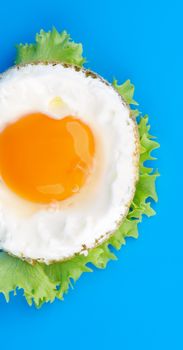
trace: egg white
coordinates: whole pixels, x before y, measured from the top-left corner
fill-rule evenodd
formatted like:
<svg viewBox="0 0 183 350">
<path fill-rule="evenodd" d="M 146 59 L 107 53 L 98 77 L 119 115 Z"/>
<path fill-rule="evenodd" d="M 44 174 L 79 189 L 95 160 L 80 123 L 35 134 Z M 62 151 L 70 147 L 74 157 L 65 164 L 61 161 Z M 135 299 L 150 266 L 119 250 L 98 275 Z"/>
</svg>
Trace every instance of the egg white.
<svg viewBox="0 0 183 350">
<path fill-rule="evenodd" d="M 97 155 L 97 165 L 88 188 L 83 190 L 69 201 L 52 205 L 42 205 L 34 204 L 20 198 L 7 188 L 4 183 L 0 181 L 0 249 L 22 258 L 39 260 L 49 263 L 53 261 L 59 261 L 70 258 L 76 253 L 87 254 L 87 251 L 109 237 L 126 215 L 133 196 L 138 175 L 138 140 L 135 122 L 131 119 L 128 106 L 124 103 L 114 88 L 98 77 L 81 70 L 59 64 L 42 64 L 30 65 L 12 68 L 3 74 L 0 80 L 0 131 L 8 124 L 15 121 L 24 115 L 34 112 L 42 112 L 53 118 L 62 118 L 68 114 L 76 117 L 88 124 L 96 137 Z M 56 102 L 61 101 L 59 109 L 59 103 L 55 106 L 53 102 L 56 97 Z"/>
</svg>

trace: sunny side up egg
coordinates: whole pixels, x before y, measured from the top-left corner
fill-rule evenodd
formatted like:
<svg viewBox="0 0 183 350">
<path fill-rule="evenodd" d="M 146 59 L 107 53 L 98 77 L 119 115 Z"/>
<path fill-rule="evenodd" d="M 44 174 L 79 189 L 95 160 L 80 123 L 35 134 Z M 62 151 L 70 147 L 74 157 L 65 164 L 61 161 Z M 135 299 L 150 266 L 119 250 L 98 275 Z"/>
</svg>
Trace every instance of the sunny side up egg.
<svg viewBox="0 0 183 350">
<path fill-rule="evenodd" d="M 93 73 L 85 70 L 59 64 L 29 64 L 29 65 L 11 68 L 1 76 L 0 83 L 0 248 L 16 256 L 30 260 L 39 260 L 47 263 L 67 259 L 78 253 L 83 254 L 109 237 L 116 229 L 127 213 L 135 190 L 135 186 L 138 176 L 138 139 L 136 125 L 130 116 L 130 112 L 128 107 L 111 85 Z"/>
</svg>

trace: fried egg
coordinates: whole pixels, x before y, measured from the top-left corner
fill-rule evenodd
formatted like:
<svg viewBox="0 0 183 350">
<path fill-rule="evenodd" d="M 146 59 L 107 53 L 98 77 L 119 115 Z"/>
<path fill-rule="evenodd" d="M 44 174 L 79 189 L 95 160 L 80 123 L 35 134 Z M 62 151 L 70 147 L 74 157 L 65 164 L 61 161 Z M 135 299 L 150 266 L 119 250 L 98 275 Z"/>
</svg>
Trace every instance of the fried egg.
<svg viewBox="0 0 183 350">
<path fill-rule="evenodd" d="M 138 139 L 135 121 L 130 116 L 130 109 L 111 85 L 94 73 L 74 67 L 60 64 L 38 64 L 12 67 L 2 75 L 0 81 L 0 249 L 29 261 L 38 260 L 47 263 L 68 259 L 77 254 L 87 254 L 88 250 L 108 239 L 125 217 L 133 197 L 138 176 Z"/>
</svg>

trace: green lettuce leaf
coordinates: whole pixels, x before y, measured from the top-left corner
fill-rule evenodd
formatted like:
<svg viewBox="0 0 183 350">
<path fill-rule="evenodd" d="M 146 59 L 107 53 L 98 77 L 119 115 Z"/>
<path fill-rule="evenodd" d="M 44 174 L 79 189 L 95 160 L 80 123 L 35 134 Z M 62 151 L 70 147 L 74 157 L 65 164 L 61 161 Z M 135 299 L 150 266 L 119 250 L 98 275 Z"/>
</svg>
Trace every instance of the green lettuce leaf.
<svg viewBox="0 0 183 350">
<path fill-rule="evenodd" d="M 123 98 L 127 104 L 132 105 L 138 105 L 138 103 L 134 100 L 133 99 L 135 89 L 133 84 L 131 84 L 130 80 L 125 81 L 123 84 L 119 85 L 118 86 L 117 80 L 114 80 L 113 83 L 113 85 L 115 88 Z"/>
<path fill-rule="evenodd" d="M 148 116 L 141 116 L 137 109 L 131 109 L 132 116 L 139 118 L 138 126 L 140 141 L 140 159 L 139 180 L 136 187 L 136 192 L 127 216 L 116 232 L 106 242 L 95 248 L 90 250 L 87 256 L 79 255 L 67 261 L 48 265 L 36 262 L 33 266 L 26 262 L 2 252 L 0 254 L 0 292 L 3 293 L 8 302 L 10 292 L 16 293 L 17 289 L 23 289 L 25 297 L 30 306 L 33 302 L 39 308 L 44 302 L 52 302 L 57 298 L 62 300 L 65 294 L 84 272 L 91 272 L 92 268 L 87 267 L 89 263 L 98 268 L 105 268 L 109 260 L 115 260 L 116 256 L 111 250 L 111 246 L 118 250 L 124 245 L 127 237 L 138 238 L 138 224 L 142 219 L 143 215 L 151 216 L 156 214 L 151 206 L 151 200 L 157 201 L 157 196 L 155 184 L 158 172 L 146 166 L 146 161 L 153 161 L 152 151 L 160 146 L 149 133 L 150 127 L 148 123 Z M 20 64 L 23 63 L 41 61 L 56 61 L 71 63 L 78 65 L 83 64 L 84 60 L 82 57 L 82 46 L 71 42 L 69 35 L 65 32 L 59 33 L 54 29 L 50 32 L 46 33 L 42 30 L 36 37 L 36 44 L 30 45 L 18 45 L 16 62 Z M 133 98 L 134 94 L 134 85 L 128 80 L 119 86 L 116 80 L 113 83 L 115 88 L 123 98 L 129 105 L 137 105 Z"/>
<path fill-rule="evenodd" d="M 42 30 L 36 36 L 35 40 L 35 44 L 26 44 L 24 45 L 20 44 L 16 46 L 17 50 L 17 54 L 15 62 L 17 64 L 24 64 L 36 62 L 61 62 L 71 64 L 78 66 L 82 66 L 85 61 L 82 55 L 83 50 L 81 44 L 77 44 L 72 41 L 69 34 L 65 31 L 60 33 L 53 27 L 52 31 L 46 32 Z"/>
</svg>

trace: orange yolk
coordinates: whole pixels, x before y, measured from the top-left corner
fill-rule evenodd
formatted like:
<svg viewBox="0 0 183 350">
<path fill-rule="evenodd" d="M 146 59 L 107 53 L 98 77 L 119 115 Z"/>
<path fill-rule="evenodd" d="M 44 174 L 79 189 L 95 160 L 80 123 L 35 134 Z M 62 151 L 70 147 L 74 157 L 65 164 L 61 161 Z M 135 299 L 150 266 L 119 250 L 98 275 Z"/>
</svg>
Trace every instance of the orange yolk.
<svg viewBox="0 0 183 350">
<path fill-rule="evenodd" d="M 41 113 L 35 113 L 24 116 L 14 123 L 8 125 L 0 134 L 0 173 L 2 178 L 9 188 L 22 197 L 31 201 L 41 203 L 47 203 L 63 200 L 78 192 L 85 183 L 92 169 L 95 151 L 95 143 L 93 134 L 90 128 L 80 120 L 74 117 L 70 116 L 57 120 Z"/>
</svg>

